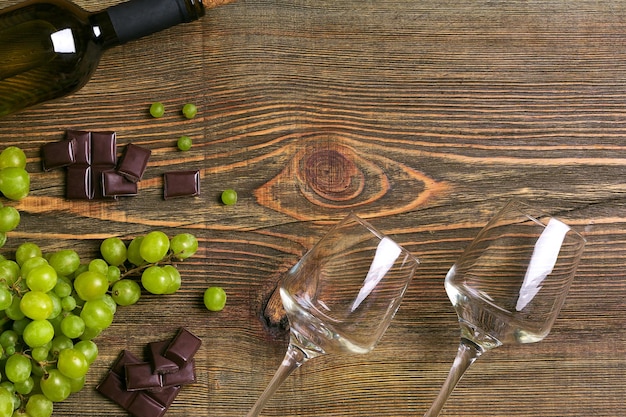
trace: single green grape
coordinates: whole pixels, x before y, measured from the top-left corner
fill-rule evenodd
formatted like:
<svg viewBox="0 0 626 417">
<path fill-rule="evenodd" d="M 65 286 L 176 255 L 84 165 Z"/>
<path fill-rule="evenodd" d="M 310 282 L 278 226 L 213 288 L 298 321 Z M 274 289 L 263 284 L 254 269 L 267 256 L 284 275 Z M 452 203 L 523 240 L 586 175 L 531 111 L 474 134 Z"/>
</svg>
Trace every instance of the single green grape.
<svg viewBox="0 0 626 417">
<path fill-rule="evenodd" d="M 165 112 L 165 108 L 162 102 L 155 102 L 151 104 L 149 111 L 152 117 L 157 118 L 159 118 L 163 116 Z"/>
<path fill-rule="evenodd" d="M 89 368 L 89 364 L 83 353 L 79 350 L 71 348 L 72 349 L 65 349 L 60 352 L 57 361 L 57 369 L 68 378 L 75 379 L 81 378 L 86 375 Z"/>
<path fill-rule="evenodd" d="M 189 136 L 183 135 L 177 141 L 177 148 L 182 151 L 188 151 L 192 146 L 192 140 Z"/>
<path fill-rule="evenodd" d="M 32 369 L 32 363 L 30 359 L 26 356 L 20 353 L 15 353 L 10 356 L 7 359 L 4 367 L 5 375 L 9 381 L 13 382 L 13 383 L 25 381 L 31 375 Z"/>
<path fill-rule="evenodd" d="M 59 316 L 62 312 L 62 307 L 61 298 L 54 293 L 54 291 L 48 291 L 50 292 L 46 293 L 50 298 L 52 302 L 53 307 L 49 317 L 48 316 L 48 320 L 52 320 Z"/>
<path fill-rule="evenodd" d="M 4 387 L 0 387 L 0 417 L 11 417 L 13 413 L 13 401 L 14 395 Z"/>
<path fill-rule="evenodd" d="M 40 346 L 32 349 L 31 352 L 31 356 L 35 361 L 42 362 L 46 360 L 47 360 L 49 353 L 50 349 L 47 344 L 43 346 Z"/>
<path fill-rule="evenodd" d="M 127 259 L 127 250 L 126 246 L 123 241 L 119 238 L 115 237 L 111 237 L 104 240 L 103 241 L 100 246 L 100 250 L 101 254 L 106 262 L 110 265 L 117 266 L 122 265 Z"/>
<path fill-rule="evenodd" d="M 63 311 L 67 312 L 71 312 L 75 309 L 77 305 L 76 300 L 72 295 L 68 295 L 68 296 L 62 298 L 61 300 L 61 304 Z"/>
<path fill-rule="evenodd" d="M 73 340 L 62 334 L 60 334 L 55 336 L 52 340 L 50 344 L 50 352 L 55 359 L 59 356 L 60 352 L 66 349 L 70 349 L 74 347 Z"/>
<path fill-rule="evenodd" d="M 141 293 L 141 288 L 139 284 L 135 281 L 130 279 L 121 279 L 113 284 L 111 292 L 111 296 L 116 303 L 121 306 L 126 306 L 135 304 L 140 299 Z"/>
<path fill-rule="evenodd" d="M 0 286 L 0 311 L 4 310 L 9 307 L 12 303 L 13 297 L 12 292 L 4 285 L 5 286 Z"/>
<path fill-rule="evenodd" d="M 157 265 L 146 268 L 142 273 L 141 282 L 144 288 L 149 292 L 153 294 L 165 294 L 172 284 L 173 278 L 168 271 Z"/>
<path fill-rule="evenodd" d="M 116 282 L 121 279 L 121 271 L 119 267 L 117 266 L 110 265 L 107 270 L 107 274 L 106 274 L 109 284 L 112 284 Z"/>
<path fill-rule="evenodd" d="M 203 299 L 205 307 L 210 311 L 221 311 L 225 306 L 227 297 L 225 291 L 220 287 L 213 286 L 206 289 L 204 293 Z"/>
<path fill-rule="evenodd" d="M 86 327 L 83 319 L 75 314 L 70 313 L 65 316 L 60 323 L 60 327 L 62 334 L 66 336 L 71 339 L 76 339 L 82 335 Z"/>
<path fill-rule="evenodd" d="M 109 266 L 106 260 L 102 259 L 94 259 L 89 262 L 88 267 L 88 271 L 96 272 L 101 274 L 106 275 L 108 271 L 108 266 Z"/>
<path fill-rule="evenodd" d="M 94 300 L 86 301 L 81 310 L 80 317 L 84 320 L 86 327 L 84 334 L 88 332 L 88 329 L 92 329 L 96 331 L 101 331 L 107 328 L 112 324 L 114 315 L 111 309 L 105 301 L 101 299 L 96 299 Z"/>
<path fill-rule="evenodd" d="M 173 237 L 170 242 L 170 248 L 172 252 L 174 257 L 181 260 L 185 259 L 195 254 L 198 248 L 198 242 L 196 238 L 193 234 L 187 233 L 182 233 Z"/>
<path fill-rule="evenodd" d="M 27 291 L 22 297 L 20 301 L 20 309 L 25 316 L 33 320 L 44 320 L 50 317 L 53 310 L 53 302 L 48 294 L 40 291 Z"/>
<path fill-rule="evenodd" d="M 73 250 L 60 250 L 53 253 L 48 259 L 48 263 L 54 268 L 58 275 L 65 276 L 70 276 L 79 268 L 80 264 L 80 258 L 77 252 Z"/>
<path fill-rule="evenodd" d="M 153 231 L 145 235 L 140 245 L 139 250 L 141 257 L 146 261 L 150 263 L 155 263 L 161 261 L 166 255 L 170 246 L 170 242 L 168 236 L 164 233 L 160 231 Z"/>
<path fill-rule="evenodd" d="M 2 333 L 0 333 L 0 345 L 4 347 L 6 349 L 7 347 L 14 346 L 18 343 L 19 339 L 19 336 L 17 332 L 13 330 L 9 329 L 2 331 Z"/>
<path fill-rule="evenodd" d="M 10 286 L 14 284 L 17 279 L 20 275 L 20 267 L 16 261 L 10 260 L 5 259 L 0 261 L 0 280 L 4 280 L 7 285 Z"/>
<path fill-rule="evenodd" d="M 51 369 L 40 379 L 40 388 L 42 392 L 47 398 L 53 402 L 61 402 L 68 398 L 71 393 L 71 384 L 68 378 L 57 369 Z"/>
<path fill-rule="evenodd" d="M 172 281 L 168 288 L 164 294 L 174 294 L 181 287 L 182 281 L 181 276 L 178 270 L 172 265 L 164 265 L 162 268 L 169 273 L 172 278 Z"/>
<path fill-rule="evenodd" d="M 182 112 L 187 119 L 192 119 L 196 116 L 197 112 L 197 106 L 191 103 L 188 103 L 183 106 L 182 111 Z"/>
<path fill-rule="evenodd" d="M 10 306 L 4 310 L 5 315 L 10 319 L 16 321 L 24 318 L 25 316 L 20 307 L 21 297 L 14 297 Z"/>
<path fill-rule="evenodd" d="M 0 154 L 0 169 L 11 167 L 15 167 L 25 169 L 27 160 L 25 153 L 19 147 L 15 146 L 7 146 Z"/>
<path fill-rule="evenodd" d="M 140 251 L 140 247 L 143 240 L 145 236 L 138 236 L 131 240 L 128 246 L 127 251 L 127 257 L 129 262 L 136 266 L 140 266 L 145 264 L 146 262 L 141 256 Z"/>
<path fill-rule="evenodd" d="M 25 407 L 25 411 L 28 413 L 29 417 L 51 417 L 53 413 L 53 402 L 46 397 L 42 394 L 35 394 L 29 396 L 28 400 Z"/>
<path fill-rule="evenodd" d="M 29 347 L 33 348 L 45 345 L 53 339 L 55 331 L 53 326 L 49 320 L 34 320 L 25 327 L 22 337 L 24 341 Z"/>
<path fill-rule="evenodd" d="M 64 276 L 58 276 L 57 283 L 53 290 L 56 295 L 62 299 L 72 294 L 73 286 L 72 281 L 68 278 Z"/>
<path fill-rule="evenodd" d="M 97 357 L 99 352 L 96 343 L 91 340 L 81 340 L 74 345 L 74 349 L 78 350 L 83 353 L 89 365 L 93 363 Z"/>
<path fill-rule="evenodd" d="M 237 202 L 238 196 L 236 191 L 232 189 L 227 189 L 222 192 L 221 196 L 221 200 L 223 204 L 228 205 L 235 205 Z"/>
<path fill-rule="evenodd" d="M 15 229 L 19 225 L 20 221 L 20 214 L 18 210 L 13 207 L 9 206 L 0 207 L 0 232 L 4 233 L 9 232 Z"/>
<path fill-rule="evenodd" d="M 45 292 L 52 291 L 58 282 L 58 275 L 54 268 L 45 261 L 26 272 L 26 285 L 33 291 L 40 291 Z M 42 258 L 31 258 L 31 262 L 36 259 L 44 259 Z M 26 268 L 22 268 L 23 271 Z"/>
<path fill-rule="evenodd" d="M 109 283 L 107 278 L 104 274 L 90 270 L 82 273 L 74 279 L 74 288 L 79 297 L 83 300 L 87 301 L 99 299 L 106 293 L 109 287 Z"/>
<path fill-rule="evenodd" d="M 18 201 L 26 197 L 30 191 L 30 177 L 28 173 L 24 168 L 16 167 L 8 167 L 0 170 L 0 192 L 7 198 L 11 200 Z"/>
<path fill-rule="evenodd" d="M 23 395 L 27 395 L 31 393 L 35 385 L 34 380 L 30 375 L 26 380 L 20 382 L 14 383 L 14 387 L 16 392 Z"/>
<path fill-rule="evenodd" d="M 79 378 L 69 378 L 70 384 L 70 392 L 72 393 L 76 393 L 80 391 L 84 388 L 86 380 L 86 375 L 83 376 Z"/>
<path fill-rule="evenodd" d="M 18 264 L 18 265 L 22 266 L 24 262 L 28 259 L 35 257 L 42 257 L 42 252 L 40 248 L 37 244 L 30 242 L 27 242 L 20 244 L 16 250 L 15 256 L 15 260 Z"/>
</svg>

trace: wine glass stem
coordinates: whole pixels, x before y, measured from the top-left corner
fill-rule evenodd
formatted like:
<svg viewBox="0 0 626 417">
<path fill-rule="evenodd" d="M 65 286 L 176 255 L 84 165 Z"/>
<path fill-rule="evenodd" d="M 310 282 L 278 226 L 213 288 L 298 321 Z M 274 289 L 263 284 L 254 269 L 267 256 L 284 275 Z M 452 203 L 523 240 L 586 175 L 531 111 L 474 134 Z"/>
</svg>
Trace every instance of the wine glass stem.
<svg viewBox="0 0 626 417">
<path fill-rule="evenodd" d="M 296 369 L 298 368 L 310 358 L 303 350 L 291 343 L 290 343 L 284 358 L 280 366 L 277 370 L 266 388 L 246 416 L 247 417 L 253 417 L 258 416 L 265 405 L 290 374 Z"/>
<path fill-rule="evenodd" d="M 437 417 L 440 413 L 449 397 L 464 374 L 469 368 L 484 351 L 480 346 L 462 337 L 457 354 L 447 377 L 437 397 L 434 401 L 429 410 L 425 413 L 424 417 Z"/>
</svg>

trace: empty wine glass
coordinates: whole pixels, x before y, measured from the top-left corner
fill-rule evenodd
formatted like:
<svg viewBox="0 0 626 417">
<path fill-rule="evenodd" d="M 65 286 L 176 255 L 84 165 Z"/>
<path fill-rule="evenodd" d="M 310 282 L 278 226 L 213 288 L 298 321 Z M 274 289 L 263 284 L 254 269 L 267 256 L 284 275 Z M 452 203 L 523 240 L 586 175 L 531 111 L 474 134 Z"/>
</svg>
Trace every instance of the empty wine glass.
<svg viewBox="0 0 626 417">
<path fill-rule="evenodd" d="M 281 281 L 279 291 L 290 325 L 290 339 L 285 358 L 268 385 L 247 416 L 257 416 L 270 398 L 289 375 L 307 361 L 321 355 L 341 352 L 361 355 L 372 350 L 386 330 L 397 310 L 418 263 L 410 253 L 352 213 L 336 225 L 288 271 Z"/>
<path fill-rule="evenodd" d="M 478 234 L 445 277 L 445 289 L 458 315 L 461 329 L 461 339 L 457 354 L 444 385 L 425 417 L 438 416 L 446 401 L 465 372 L 484 352 L 502 345 L 539 342 L 547 336 L 565 300 L 585 244 L 584 238 L 560 220 L 540 212 L 525 203 L 515 200 L 508 203 Z"/>
</svg>

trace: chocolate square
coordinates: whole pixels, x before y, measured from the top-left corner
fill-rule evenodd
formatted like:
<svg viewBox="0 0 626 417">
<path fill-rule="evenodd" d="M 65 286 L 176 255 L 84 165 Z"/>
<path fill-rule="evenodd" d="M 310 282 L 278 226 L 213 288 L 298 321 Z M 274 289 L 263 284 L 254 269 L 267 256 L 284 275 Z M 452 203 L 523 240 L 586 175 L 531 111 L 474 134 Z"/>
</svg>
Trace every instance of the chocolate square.
<svg viewBox="0 0 626 417">
<path fill-rule="evenodd" d="M 117 161 L 116 144 L 116 136 L 115 132 L 91 132 L 91 165 L 99 165 L 109 167 L 114 167 Z"/>
<path fill-rule="evenodd" d="M 103 188 L 103 174 L 106 172 L 112 171 L 112 167 L 93 165 L 91 166 L 92 176 L 92 189 L 93 199 L 116 198 L 116 196 L 105 196 Z"/>
<path fill-rule="evenodd" d="M 146 394 L 156 400 L 160 404 L 164 406 L 169 408 L 169 407 L 173 402 L 182 388 L 179 384 L 176 386 L 166 387 L 160 390 L 145 391 Z"/>
<path fill-rule="evenodd" d="M 195 368 L 195 363 L 193 359 L 190 359 L 186 364 L 181 367 L 178 372 L 165 374 L 163 376 L 163 386 L 166 387 L 190 384 L 196 381 Z"/>
<path fill-rule="evenodd" d="M 49 171 L 58 168 L 64 167 L 73 164 L 75 160 L 74 150 L 75 142 L 74 140 L 61 140 L 63 141 L 52 142 L 42 145 L 42 167 L 44 171 Z"/>
<path fill-rule="evenodd" d="M 141 360 L 130 351 L 125 349 L 126 350 L 122 350 L 114 362 L 111 367 L 111 371 L 115 372 L 117 374 L 124 379 L 125 371 L 125 365 L 132 363 L 139 363 L 144 362 Z"/>
<path fill-rule="evenodd" d="M 136 182 L 140 181 L 146 169 L 149 158 L 152 150 L 132 144 L 128 144 L 117 168 L 118 173 L 126 177 L 129 181 Z"/>
<path fill-rule="evenodd" d="M 178 372 L 180 368 L 176 363 L 167 358 L 163 356 L 164 350 L 168 347 L 170 342 L 168 339 L 164 341 L 152 342 L 148 344 L 148 349 L 150 356 L 150 360 L 152 365 L 152 369 L 154 373 L 166 374 L 176 372 Z"/>
<path fill-rule="evenodd" d="M 112 170 L 102 172 L 101 176 L 102 185 L 101 183 L 103 197 L 132 196 L 137 195 L 138 191 L 137 184 L 128 180 L 123 176 Z"/>
<path fill-rule="evenodd" d="M 95 387 L 101 394 L 119 405 L 125 409 L 129 406 L 137 394 L 136 392 L 126 390 L 124 379 L 117 374 L 111 371 L 109 371 L 101 382 Z"/>
<path fill-rule="evenodd" d="M 127 406 L 127 411 L 135 417 L 162 417 L 165 413 L 167 411 L 167 407 L 161 404 L 144 392 L 139 392 L 128 407 Z"/>
<path fill-rule="evenodd" d="M 69 199 L 77 199 L 88 200 L 93 198 L 92 179 L 92 174 L 91 167 L 87 166 L 80 166 L 72 165 L 67 168 L 66 179 L 66 197 Z"/>
<path fill-rule="evenodd" d="M 79 164 L 91 164 L 91 133 L 86 131 L 82 131 L 68 130 L 66 133 L 67 140 L 72 140 L 74 143 L 74 163 Z"/>
<path fill-rule="evenodd" d="M 168 172 L 164 174 L 164 199 L 178 198 L 181 197 L 196 196 L 200 194 L 200 175 L 198 170 L 193 171 L 178 171 Z"/>
<path fill-rule="evenodd" d="M 172 340 L 164 353 L 165 357 L 173 361 L 179 365 L 179 367 L 184 367 L 193 357 L 200 347 L 202 343 L 200 339 L 185 328 L 181 328 Z"/>
<path fill-rule="evenodd" d="M 163 387 L 161 375 L 152 373 L 152 368 L 150 363 L 146 362 L 139 363 L 129 363 L 125 365 L 125 371 L 126 389 L 129 391 L 152 389 L 159 389 Z"/>
</svg>

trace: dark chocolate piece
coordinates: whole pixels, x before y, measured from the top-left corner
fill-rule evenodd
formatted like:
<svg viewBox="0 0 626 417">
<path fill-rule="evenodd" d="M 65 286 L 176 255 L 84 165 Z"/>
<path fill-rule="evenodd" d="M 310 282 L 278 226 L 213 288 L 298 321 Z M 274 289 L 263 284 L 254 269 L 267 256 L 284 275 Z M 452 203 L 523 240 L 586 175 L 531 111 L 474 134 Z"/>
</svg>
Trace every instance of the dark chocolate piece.
<svg viewBox="0 0 626 417">
<path fill-rule="evenodd" d="M 108 170 L 101 173 L 102 181 L 102 193 L 104 197 L 131 196 L 135 196 L 138 192 L 138 188 L 136 183 L 129 181 L 123 176 L 114 171 Z"/>
<path fill-rule="evenodd" d="M 169 345 L 170 341 L 166 340 L 164 341 L 154 342 L 148 343 L 148 350 L 150 354 L 150 359 L 152 366 L 152 370 L 154 373 L 167 374 L 179 371 L 179 366 L 174 362 L 167 358 L 163 356 L 164 351 Z"/>
<path fill-rule="evenodd" d="M 193 171 L 178 171 L 168 172 L 164 174 L 164 198 L 167 199 L 183 197 L 196 196 L 200 194 L 200 175 L 198 170 Z"/>
<path fill-rule="evenodd" d="M 118 173 L 126 177 L 129 181 L 136 182 L 140 181 L 146 169 L 149 158 L 151 154 L 151 150 L 132 144 L 128 144 L 117 168 Z"/>
<path fill-rule="evenodd" d="M 69 199 L 79 199 L 88 200 L 93 198 L 92 179 L 92 174 L 91 167 L 87 166 L 78 166 L 72 165 L 67 168 L 66 179 L 66 197 Z"/>
<path fill-rule="evenodd" d="M 179 368 L 179 371 L 174 373 L 163 374 L 163 386 L 166 387 L 190 384 L 196 381 L 195 370 L 195 364 L 193 359 L 190 359 L 186 364 Z"/>
<path fill-rule="evenodd" d="M 74 140 L 74 158 L 76 164 L 91 164 L 91 133 L 86 131 L 82 131 L 68 130 L 66 133 L 67 140 Z"/>
<path fill-rule="evenodd" d="M 185 328 L 181 328 L 171 342 L 165 351 L 164 356 L 178 364 L 181 368 L 185 366 L 187 362 L 191 360 L 200 347 L 202 343 L 200 339 Z"/>
<path fill-rule="evenodd" d="M 144 362 L 141 360 L 130 351 L 125 349 L 126 350 L 122 350 L 114 362 L 111 367 L 111 371 L 115 372 L 117 374 L 124 379 L 125 371 L 125 365 L 132 363 L 139 363 Z"/>
<path fill-rule="evenodd" d="M 162 405 L 169 408 L 175 399 L 182 387 L 179 385 L 175 386 L 165 387 L 160 390 L 154 390 L 146 391 L 145 393 L 154 399 Z"/>
<path fill-rule="evenodd" d="M 156 400 L 144 392 L 139 392 L 127 408 L 127 411 L 135 417 L 162 417 L 167 410 L 167 407 L 161 404 Z"/>
<path fill-rule="evenodd" d="M 159 389 L 163 387 L 161 374 L 152 373 L 152 368 L 150 363 L 146 362 L 142 362 L 140 363 L 129 363 L 125 365 L 125 373 L 126 389 L 129 391 L 152 389 Z"/>
<path fill-rule="evenodd" d="M 137 392 L 126 390 L 124 379 L 114 372 L 113 371 L 109 371 L 101 382 L 97 385 L 96 389 L 103 395 L 116 403 L 125 409 L 127 409 L 137 394 Z"/>
<path fill-rule="evenodd" d="M 73 164 L 75 160 L 74 148 L 75 144 L 75 140 L 61 140 L 63 141 L 52 142 L 42 145 L 42 167 L 44 171 L 49 171 L 58 168 L 64 167 Z"/>
<path fill-rule="evenodd" d="M 91 132 L 91 165 L 114 167 L 117 161 L 116 144 L 116 136 L 115 132 Z"/>
</svg>

